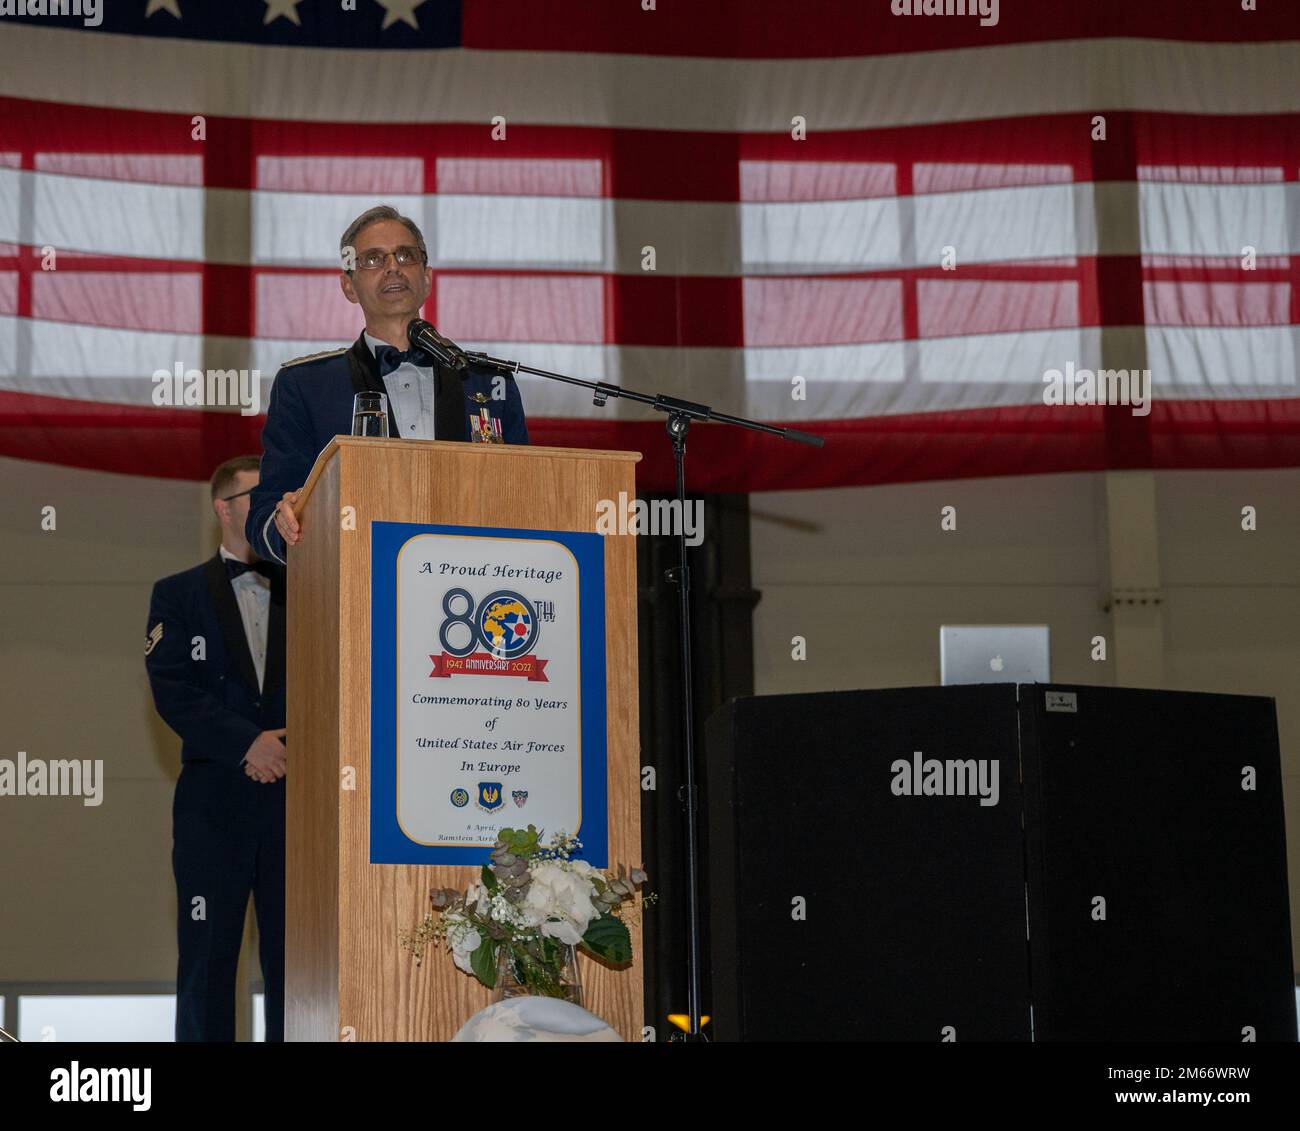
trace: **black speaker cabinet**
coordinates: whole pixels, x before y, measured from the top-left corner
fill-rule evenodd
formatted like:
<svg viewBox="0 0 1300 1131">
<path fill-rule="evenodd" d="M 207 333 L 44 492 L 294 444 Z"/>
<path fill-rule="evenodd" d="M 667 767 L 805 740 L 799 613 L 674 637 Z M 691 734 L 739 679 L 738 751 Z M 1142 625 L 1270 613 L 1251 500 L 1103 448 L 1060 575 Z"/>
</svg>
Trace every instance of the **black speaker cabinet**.
<svg viewBox="0 0 1300 1131">
<path fill-rule="evenodd" d="M 1035 1036 L 1041 1040 L 1215 1041 L 1295 1041 L 1297 1036 L 1279 747 L 1273 700 L 1265 698 L 1113 688 L 1022 686 L 1021 716 Z"/>
<path fill-rule="evenodd" d="M 749 698 L 731 701 L 714 714 L 707 728 L 713 1035 L 720 1040 L 1028 1040 L 1030 1023 L 1015 686 L 914 689 Z M 966 794 L 924 794 L 926 763 L 953 759 L 975 766 Z M 985 798 L 978 795 L 980 762 L 985 765 Z"/>
<path fill-rule="evenodd" d="M 711 718 L 707 731 L 708 908 L 714 1037 L 723 1040 L 911 1040 L 1296 1041 L 1296 1027 L 1278 741 L 1273 702 L 1263 698 L 1076 686 L 994 684 L 748 698 L 730 702 Z"/>
</svg>

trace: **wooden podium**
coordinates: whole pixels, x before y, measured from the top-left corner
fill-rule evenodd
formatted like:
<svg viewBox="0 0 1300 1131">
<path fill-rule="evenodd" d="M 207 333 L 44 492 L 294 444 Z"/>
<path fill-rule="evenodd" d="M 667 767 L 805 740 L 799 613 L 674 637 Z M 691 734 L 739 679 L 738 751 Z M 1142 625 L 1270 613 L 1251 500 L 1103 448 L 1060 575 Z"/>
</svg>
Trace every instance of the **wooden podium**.
<svg viewBox="0 0 1300 1131">
<path fill-rule="evenodd" d="M 370 863 L 371 522 L 377 521 L 595 532 L 599 500 L 634 499 L 637 453 L 442 442 L 338 437 L 319 455 L 299 502 L 304 539 L 290 551 L 287 654 L 286 1039 L 293 1041 L 448 1040 L 471 1015 L 489 1003 L 492 992 L 454 966 L 444 949 L 427 948 L 421 967 L 399 943 L 398 933 L 427 914 L 431 887 L 465 889 L 478 867 Z M 635 545 L 631 534 L 604 537 L 609 863 L 641 864 Z M 643 1011 L 642 944 L 640 926 L 631 921 L 632 967 L 615 971 L 579 954 L 585 1006 L 611 1024 L 627 1041 L 640 1041 Z"/>
</svg>

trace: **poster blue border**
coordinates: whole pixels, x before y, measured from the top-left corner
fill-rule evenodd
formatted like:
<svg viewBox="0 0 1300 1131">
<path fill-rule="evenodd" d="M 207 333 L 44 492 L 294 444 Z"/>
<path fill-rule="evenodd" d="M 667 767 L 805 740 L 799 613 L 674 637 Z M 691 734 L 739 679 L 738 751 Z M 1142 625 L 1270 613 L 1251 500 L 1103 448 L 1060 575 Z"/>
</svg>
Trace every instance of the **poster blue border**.
<svg viewBox="0 0 1300 1131">
<path fill-rule="evenodd" d="M 421 845 L 408 839 L 396 819 L 396 625 L 397 605 L 396 568 L 399 551 L 411 538 L 425 533 L 558 542 L 566 547 L 578 562 L 579 584 L 582 775 L 582 859 L 597 867 L 608 867 L 608 828 L 604 540 L 601 535 L 582 532 L 374 521 L 371 525 L 370 835 L 370 863 L 470 865 L 485 863 L 490 848 Z"/>
</svg>

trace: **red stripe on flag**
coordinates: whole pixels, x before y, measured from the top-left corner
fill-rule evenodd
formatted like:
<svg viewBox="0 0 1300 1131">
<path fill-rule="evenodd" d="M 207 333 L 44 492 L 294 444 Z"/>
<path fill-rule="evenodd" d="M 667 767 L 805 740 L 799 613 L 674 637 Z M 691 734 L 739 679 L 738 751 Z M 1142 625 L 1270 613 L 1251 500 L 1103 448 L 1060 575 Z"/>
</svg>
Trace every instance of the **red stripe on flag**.
<svg viewBox="0 0 1300 1131">
<path fill-rule="evenodd" d="M 125 276 L 115 271 L 85 271 L 65 266 L 56 271 L 32 270 L 32 317 L 38 319 L 135 330 L 198 334 L 202 332 L 202 272 L 190 263 L 189 269 L 152 273 L 133 272 Z"/>
<path fill-rule="evenodd" d="M 1300 398 L 1245 401 L 1156 401 L 1144 422 L 1150 436 L 1150 457 L 1145 463 L 1107 463 L 1104 415 L 1131 410 L 1034 406 L 959 411 L 791 425 L 826 437 L 826 447 L 819 449 L 718 425 L 697 425 L 689 440 L 688 489 L 693 493 L 800 489 L 1010 475 L 1101 470 L 1108 467 L 1199 468 L 1300 466 Z M 0 456 L 129 474 L 205 481 L 220 460 L 260 450 L 261 419 L 224 413 L 128 407 L 0 391 Z M 671 453 L 661 422 L 582 421 L 535 418 L 528 422 L 534 445 L 640 451 L 644 456 L 637 473 L 639 491 L 668 491 L 674 482 Z M 201 435 L 208 438 L 207 450 L 197 442 Z"/>
<path fill-rule="evenodd" d="M 797 489 L 1143 467 L 1176 469 L 1300 466 L 1300 398 L 1279 400 L 1155 402 L 1144 423 L 1150 434 L 1150 459 L 1142 463 L 1107 461 L 1104 415 L 1131 412 L 1126 408 L 1032 406 L 946 412 L 789 425 L 827 437 L 825 447 L 818 449 L 720 425 L 698 426 L 688 439 L 688 489 L 692 494 Z M 644 457 L 637 470 L 638 491 L 671 491 L 675 482 L 672 455 L 661 423 L 546 420 L 529 421 L 530 436 L 535 444 L 640 451 Z"/>
<path fill-rule="evenodd" d="M 245 417 L 238 414 L 129 406 L 89 401 L 78 401 L 0 390 L 0 456 L 119 473 L 173 479 L 206 480 L 221 461 L 239 454 L 260 454 L 263 417 Z"/>
<path fill-rule="evenodd" d="M 436 272 L 434 296 L 422 312 L 450 337 L 486 341 L 726 348 L 850 344 L 1075 327 L 1153 325 L 1174 326 L 1257 326 L 1299 324 L 1297 266 L 1263 267 L 1245 277 L 1239 267 L 1187 264 L 1140 268 L 1138 256 L 1081 257 L 1075 265 L 996 264 L 818 276 L 707 277 L 656 275 L 553 274 L 542 272 Z M 57 322 L 197 334 L 200 274 L 193 263 L 81 258 L 76 267 L 45 274 L 30 252 L 33 317 Z M 201 270 L 204 284 L 226 297 L 208 306 L 206 333 L 227 337 L 347 343 L 359 333 L 359 311 L 343 297 L 334 270 L 250 267 L 210 264 Z M 16 313 L 17 275 L 0 259 L 0 313 Z M 913 325 L 905 320 L 909 306 L 916 312 Z"/>
<path fill-rule="evenodd" d="M 796 8 L 783 0 L 566 0 L 462 0 L 462 46 L 486 50 L 557 51 L 732 58 L 768 58 L 868 56 L 1045 41 L 1120 37 L 1219 42 L 1256 42 L 1300 38 L 1296 9 L 1283 1 L 1261 0 L 1257 11 L 1243 11 L 1238 0 L 1189 3 L 1185 0 L 1091 0 L 1053 4 L 1000 0 L 997 4 L 947 1 L 954 15 L 897 15 L 893 12 L 935 7 L 934 0 L 804 0 Z M 982 27 L 980 14 L 954 14 L 972 9 L 996 15 L 996 22 Z"/>
<path fill-rule="evenodd" d="M 1295 181 L 1300 167 L 1300 114 L 1206 116 L 1105 110 L 1107 140 L 1092 142 L 1092 112 L 858 130 L 812 131 L 798 143 L 787 132 L 741 133 L 512 124 L 508 144 L 493 141 L 487 124 L 408 124 L 276 121 L 210 116 L 207 142 L 191 142 L 189 116 L 0 98 L 0 149 L 31 155 L 49 152 L 55 164 L 83 155 L 113 151 L 114 160 L 96 167 L 100 176 L 115 172 L 128 181 L 149 167 L 163 167 L 160 182 L 190 183 L 196 156 L 202 160 L 204 185 L 247 190 L 261 186 L 277 191 L 408 193 L 416 191 L 415 169 L 422 170 L 423 192 L 437 191 L 437 163 L 449 164 L 454 191 L 502 192 L 510 184 L 543 195 L 599 195 L 629 199 L 713 201 L 871 198 L 887 187 L 891 165 L 898 192 L 950 191 L 959 184 L 1059 183 L 1067 166 L 1073 181 L 1131 179 L 1135 168 L 1260 167 L 1280 170 L 1281 179 Z M 915 178 L 909 165 L 934 166 Z M 859 166 L 827 170 L 825 163 Z"/>
<path fill-rule="evenodd" d="M 605 281 L 601 276 L 445 275 L 436 279 L 440 331 L 453 338 L 483 341 L 597 343 L 606 342 Z"/>
<path fill-rule="evenodd" d="M 903 282 L 897 279 L 843 280 L 839 279 L 766 277 L 743 279 L 745 344 L 757 347 L 823 345 L 899 340 L 903 337 Z"/>
<path fill-rule="evenodd" d="M 1234 326 L 1287 325 L 1290 321 L 1290 304 L 1293 287 L 1290 283 L 1196 282 L 1144 281 L 1144 301 L 1146 320 L 1149 325 L 1176 326 Z"/>
</svg>

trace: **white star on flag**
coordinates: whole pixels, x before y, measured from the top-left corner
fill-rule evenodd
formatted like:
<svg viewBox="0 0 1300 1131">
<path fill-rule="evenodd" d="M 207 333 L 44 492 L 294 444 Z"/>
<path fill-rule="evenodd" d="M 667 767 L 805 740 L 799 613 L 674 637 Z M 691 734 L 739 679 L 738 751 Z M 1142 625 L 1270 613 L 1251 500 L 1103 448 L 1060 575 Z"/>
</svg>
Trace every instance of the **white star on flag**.
<svg viewBox="0 0 1300 1131">
<path fill-rule="evenodd" d="M 409 24 L 413 29 L 420 30 L 414 14 L 415 10 L 427 0 L 375 0 L 379 5 L 385 9 L 386 14 L 381 26 L 381 30 L 387 29 L 391 24 L 396 23 L 399 19 Z"/>
<path fill-rule="evenodd" d="M 297 12 L 297 6 L 303 0 L 263 0 L 267 8 L 264 18 L 264 26 L 281 17 L 286 18 L 296 25 L 301 26 L 300 18 Z"/>
<path fill-rule="evenodd" d="M 145 13 L 146 18 L 160 11 L 165 11 L 175 16 L 178 20 L 182 18 L 179 6 L 179 0 L 148 0 Z"/>
</svg>

